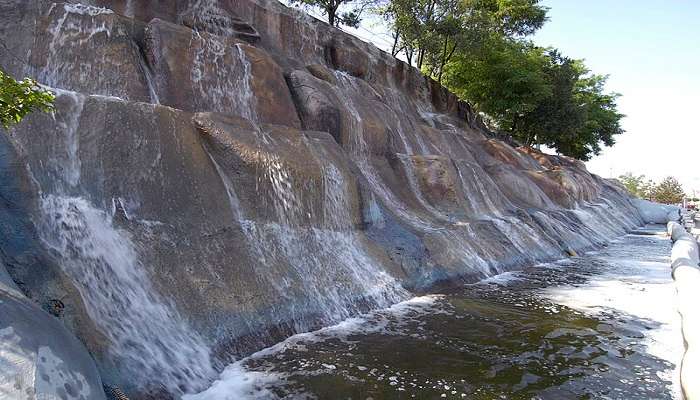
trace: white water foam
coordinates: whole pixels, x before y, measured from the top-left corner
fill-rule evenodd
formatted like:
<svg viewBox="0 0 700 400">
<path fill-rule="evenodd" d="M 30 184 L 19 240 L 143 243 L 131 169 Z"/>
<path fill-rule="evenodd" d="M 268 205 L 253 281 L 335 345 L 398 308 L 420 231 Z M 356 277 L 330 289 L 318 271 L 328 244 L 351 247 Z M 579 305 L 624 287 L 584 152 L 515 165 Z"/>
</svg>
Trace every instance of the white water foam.
<svg viewBox="0 0 700 400">
<path fill-rule="evenodd" d="M 88 43 L 93 36 L 103 33 L 109 37 L 113 28 L 111 20 L 102 20 L 93 17 L 114 14 L 111 10 L 79 4 L 65 3 L 63 7 L 62 14 L 59 18 L 55 19 L 48 29 L 51 39 L 49 43 L 46 64 L 38 73 L 38 80 L 46 85 L 59 88 L 73 85 L 78 83 L 82 80 L 93 76 L 93 71 L 101 71 L 106 60 L 102 59 L 93 60 L 89 63 L 82 62 L 79 66 L 79 70 L 75 72 L 75 58 L 65 61 L 67 56 L 80 52 L 81 47 Z M 49 15 L 53 13 L 57 5 L 53 4 L 49 11 Z M 81 16 L 89 16 L 94 18 L 75 18 L 76 15 Z"/>
<path fill-rule="evenodd" d="M 216 381 L 210 387 L 201 393 L 183 396 L 183 400 L 249 400 L 272 399 L 278 398 L 271 392 L 271 387 L 285 380 L 285 376 L 281 374 L 255 371 L 248 370 L 244 365 L 249 361 L 281 353 L 289 349 L 302 348 L 305 344 L 321 342 L 330 339 L 348 340 L 349 335 L 364 335 L 372 333 L 395 334 L 400 333 L 394 330 L 388 332 L 387 327 L 391 321 L 393 325 L 400 327 L 402 323 L 422 315 L 430 314 L 445 313 L 440 307 L 443 296 L 437 295 L 428 295 L 413 298 L 396 304 L 384 309 L 375 311 L 356 317 L 347 319 L 335 325 L 327 327 L 311 332 L 294 335 L 275 345 L 259 351 L 228 366 Z M 335 369 L 334 365 L 323 365 L 328 369 Z"/>
<path fill-rule="evenodd" d="M 587 255 L 596 257 L 617 268 L 593 276 L 583 285 L 569 285 L 549 288 L 542 291 L 543 296 L 557 303 L 588 314 L 593 315 L 612 310 L 626 314 L 640 320 L 647 320 L 653 325 L 659 324 L 648 331 L 643 342 L 651 355 L 658 357 L 676 365 L 676 369 L 669 372 L 668 380 L 673 380 L 676 398 L 680 398 L 678 381 L 680 361 L 683 353 L 683 345 L 680 333 L 680 319 L 676 311 L 675 300 L 675 289 L 671 275 L 669 257 L 658 258 L 651 255 L 637 254 L 632 257 L 624 253 L 616 257 L 614 252 L 625 246 L 625 240 L 613 242 L 609 250 L 586 253 Z M 648 236 L 649 240 L 669 240 L 664 238 Z"/>
</svg>

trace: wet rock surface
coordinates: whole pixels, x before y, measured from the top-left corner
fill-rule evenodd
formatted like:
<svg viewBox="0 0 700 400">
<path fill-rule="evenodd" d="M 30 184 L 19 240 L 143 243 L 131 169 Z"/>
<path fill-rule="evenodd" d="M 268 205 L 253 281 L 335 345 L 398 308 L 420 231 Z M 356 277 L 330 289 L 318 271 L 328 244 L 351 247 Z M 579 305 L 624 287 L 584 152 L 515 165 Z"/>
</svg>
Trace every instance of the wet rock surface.
<svg viewBox="0 0 700 400">
<path fill-rule="evenodd" d="M 176 397 L 205 387 L 228 362 L 287 336 L 397 302 L 438 283 L 467 282 L 600 245 L 644 222 L 621 187 L 588 173 L 581 162 L 515 147 L 495 138 L 467 105 L 415 70 L 366 43 L 271 0 L 203 1 L 146 1 L 102 0 L 62 3 L 1 0 L 0 5 L 0 66 L 15 76 L 32 76 L 58 90 L 56 115 L 32 115 L 0 140 L 0 149 L 16 174 L 2 186 L 2 235 L 3 261 L 22 292 L 49 310 L 60 300 L 64 307 L 55 313 L 89 348 L 107 385 L 121 387 L 132 397 L 170 393 Z"/>
<path fill-rule="evenodd" d="M 23 296 L 16 285 L 10 280 L 4 266 L 0 263 L 0 366 L 2 370 L 0 384 L 0 397 L 10 399 L 37 399 L 46 398 L 77 399 L 104 399 L 100 377 L 94 362 L 87 350 L 62 323 L 41 309 L 30 300 Z"/>
</svg>

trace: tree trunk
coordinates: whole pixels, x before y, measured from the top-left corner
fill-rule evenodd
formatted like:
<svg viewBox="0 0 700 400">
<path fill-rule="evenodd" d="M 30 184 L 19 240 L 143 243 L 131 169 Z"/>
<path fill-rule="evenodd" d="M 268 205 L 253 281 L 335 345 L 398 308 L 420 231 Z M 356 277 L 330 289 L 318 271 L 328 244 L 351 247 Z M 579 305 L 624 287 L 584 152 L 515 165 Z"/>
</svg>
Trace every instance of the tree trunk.
<svg viewBox="0 0 700 400">
<path fill-rule="evenodd" d="M 457 44 L 455 44 L 457 43 L 453 44 L 452 48 L 449 52 L 444 58 L 440 67 L 438 81 L 440 83 L 442 83 L 442 78 L 444 70 L 444 69 L 446 65 L 454 54 L 455 50 L 456 50 Z M 448 41 L 446 37 L 446 46 Z"/>
<path fill-rule="evenodd" d="M 447 59 L 448 39 L 447 35 L 444 39 L 443 51 L 442 53 L 441 62 L 438 71 L 438 83 L 442 84 L 442 78 L 444 66 L 446 63 Z"/>
<path fill-rule="evenodd" d="M 336 26 L 337 22 L 337 11 L 340 5 L 340 2 L 335 3 L 337 2 L 335 0 L 331 0 L 328 4 L 326 10 L 328 18 L 328 23 L 332 26 Z"/>
<path fill-rule="evenodd" d="M 392 56 L 395 57 L 398 53 L 398 48 L 397 50 L 399 40 L 399 36 L 398 27 L 394 33 L 394 40 L 391 51 Z"/>
</svg>

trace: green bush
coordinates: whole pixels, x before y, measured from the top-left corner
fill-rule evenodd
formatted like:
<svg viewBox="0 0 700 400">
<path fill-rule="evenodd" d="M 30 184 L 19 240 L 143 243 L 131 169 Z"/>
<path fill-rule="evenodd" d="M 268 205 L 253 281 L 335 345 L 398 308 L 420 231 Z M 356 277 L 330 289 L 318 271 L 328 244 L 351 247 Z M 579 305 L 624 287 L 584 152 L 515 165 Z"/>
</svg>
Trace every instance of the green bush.
<svg viewBox="0 0 700 400">
<path fill-rule="evenodd" d="M 42 87 L 34 80 L 30 78 L 26 78 L 21 81 L 16 80 L 2 70 L 0 70 L 0 123 L 5 129 L 9 129 L 13 125 L 19 123 L 25 116 L 34 111 L 39 110 L 45 112 L 50 112 L 54 110 L 54 106 L 55 94 L 49 90 Z"/>
</svg>

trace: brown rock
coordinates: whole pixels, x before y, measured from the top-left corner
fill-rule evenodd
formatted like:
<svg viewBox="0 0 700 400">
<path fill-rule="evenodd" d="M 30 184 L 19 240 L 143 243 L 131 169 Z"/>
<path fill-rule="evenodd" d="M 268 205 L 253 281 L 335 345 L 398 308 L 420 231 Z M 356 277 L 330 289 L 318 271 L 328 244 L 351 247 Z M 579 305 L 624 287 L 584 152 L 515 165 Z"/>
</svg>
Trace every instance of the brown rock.
<svg viewBox="0 0 700 400">
<path fill-rule="evenodd" d="M 344 40 L 335 42 L 327 48 L 327 56 L 335 69 L 347 72 L 351 75 L 360 78 L 365 78 L 368 76 L 369 64 L 369 60 L 367 52 L 360 48 L 356 42 L 360 39 L 344 37 Z"/>
<path fill-rule="evenodd" d="M 6 14 L 0 8 L 0 14 L 12 19 L 1 25 L 8 31 L 0 33 L 0 37 L 9 36 L 7 47 L 0 45 L 0 52 L 7 51 L 7 57 L 2 57 L 1 66 L 18 77 L 33 76 L 41 83 L 56 88 L 115 97 L 135 101 L 151 101 L 144 67 L 139 48 L 134 38 L 138 37 L 142 26 L 109 10 L 80 4 L 54 3 L 49 6 L 39 3 L 30 7 L 29 3 L 23 2 Z M 14 37 L 21 37 L 22 41 L 14 41 Z M 26 35 L 17 35 L 25 30 Z"/>
<path fill-rule="evenodd" d="M 306 69 L 307 69 L 313 76 L 317 78 L 325 81 L 333 85 L 337 85 L 337 79 L 330 70 L 326 67 L 322 65 L 318 64 L 307 65 Z"/>
<path fill-rule="evenodd" d="M 342 131 L 343 117 L 339 107 L 340 101 L 337 97 L 333 88 L 329 83 L 321 80 L 304 71 L 293 71 L 288 78 L 289 86 L 293 97 L 297 107 L 303 128 L 307 130 L 323 131 L 330 133 L 337 143 L 343 143 L 342 138 Z"/>
<path fill-rule="evenodd" d="M 146 35 L 149 60 L 153 66 L 157 91 L 162 104 L 188 111 L 208 111 L 225 113 L 244 117 L 255 121 L 268 122 L 299 128 L 300 123 L 280 67 L 266 54 L 236 39 L 204 33 L 198 33 L 188 28 L 155 19 L 149 24 Z"/>
</svg>

